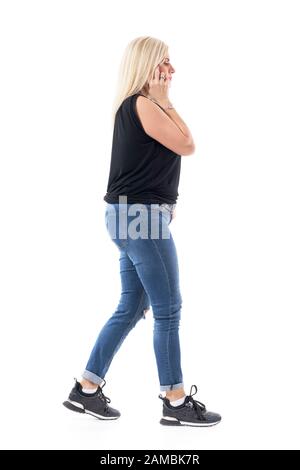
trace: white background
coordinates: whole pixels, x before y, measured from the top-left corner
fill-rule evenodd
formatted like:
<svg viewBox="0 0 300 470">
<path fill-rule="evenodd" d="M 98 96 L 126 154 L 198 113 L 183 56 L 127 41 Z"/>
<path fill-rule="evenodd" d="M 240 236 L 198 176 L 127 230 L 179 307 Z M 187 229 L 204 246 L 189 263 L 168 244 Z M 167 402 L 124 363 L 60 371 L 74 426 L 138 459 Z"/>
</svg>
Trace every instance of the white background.
<svg viewBox="0 0 300 470">
<path fill-rule="evenodd" d="M 1 158 L 0 181 L 1 218 L 1 448 L 18 449 L 228 449 L 299 448 L 299 260 L 300 142 L 299 2 L 288 0 L 127 1 L 0 1 Z M 112 132 L 110 119 L 119 63 L 127 42 L 140 35 L 157 36 L 167 43 L 175 71 L 169 97 L 190 128 L 196 144 L 195 154 L 183 158 L 176 219 L 171 224 L 178 251 L 183 302 L 181 330 L 182 363 L 187 394 L 192 384 L 198 385 L 197 399 L 205 403 L 208 409 L 222 413 L 223 422 L 214 428 L 165 428 L 159 424 L 162 402 L 158 399 L 159 385 L 152 345 L 153 311 L 128 336 L 107 374 L 105 392 L 123 415 L 117 422 L 102 422 L 88 416 L 71 413 L 62 406 L 73 384 L 73 377 L 79 378 L 99 330 L 115 309 L 120 290 L 118 251 L 109 238 L 104 225 L 104 202 L 110 159 Z"/>
</svg>

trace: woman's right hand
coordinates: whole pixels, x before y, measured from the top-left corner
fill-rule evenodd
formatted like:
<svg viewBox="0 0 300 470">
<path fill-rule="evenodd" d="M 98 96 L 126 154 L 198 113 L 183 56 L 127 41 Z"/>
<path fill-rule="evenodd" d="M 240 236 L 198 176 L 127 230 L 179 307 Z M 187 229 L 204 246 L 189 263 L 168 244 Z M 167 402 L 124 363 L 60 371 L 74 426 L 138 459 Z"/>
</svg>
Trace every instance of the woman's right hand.
<svg viewBox="0 0 300 470">
<path fill-rule="evenodd" d="M 160 75 L 159 64 L 154 71 L 154 76 L 149 82 L 149 97 L 152 98 L 159 103 L 159 104 L 164 105 L 169 103 L 169 96 L 168 98 L 169 86 L 170 80 L 167 78 L 160 78 Z"/>
</svg>

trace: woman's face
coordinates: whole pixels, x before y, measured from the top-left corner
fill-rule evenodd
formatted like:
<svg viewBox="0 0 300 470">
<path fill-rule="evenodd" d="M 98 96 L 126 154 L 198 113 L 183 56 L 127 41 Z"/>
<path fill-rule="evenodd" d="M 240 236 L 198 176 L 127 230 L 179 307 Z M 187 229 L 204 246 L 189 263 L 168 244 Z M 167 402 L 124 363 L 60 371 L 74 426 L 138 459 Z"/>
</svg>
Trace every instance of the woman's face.
<svg viewBox="0 0 300 470">
<path fill-rule="evenodd" d="M 172 78 L 171 73 L 172 75 L 175 71 L 175 70 L 171 64 L 170 61 L 169 55 L 165 55 L 167 56 L 160 62 L 159 67 L 159 73 L 164 72 L 167 79 L 168 77 L 171 81 Z"/>
<path fill-rule="evenodd" d="M 172 74 L 176 71 L 175 70 L 172 65 L 171 65 L 169 56 L 167 51 L 167 55 L 164 58 L 158 65 L 159 69 L 159 73 L 160 73 L 164 72 L 167 79 L 168 78 L 169 80 L 169 86 L 170 86 L 172 78 Z M 149 82 L 147 82 L 143 88 L 144 93 L 147 94 L 149 89 Z M 154 78 L 154 76 L 151 77 Z"/>
</svg>

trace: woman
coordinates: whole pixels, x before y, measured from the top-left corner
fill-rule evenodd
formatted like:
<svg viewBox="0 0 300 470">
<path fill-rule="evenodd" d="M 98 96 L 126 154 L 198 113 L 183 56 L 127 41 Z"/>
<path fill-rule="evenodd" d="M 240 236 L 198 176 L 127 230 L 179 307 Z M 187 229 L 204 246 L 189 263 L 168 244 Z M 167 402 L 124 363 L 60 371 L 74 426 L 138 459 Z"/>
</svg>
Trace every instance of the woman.
<svg viewBox="0 0 300 470">
<path fill-rule="evenodd" d="M 104 378 L 113 358 L 127 335 L 140 319 L 144 318 L 151 305 L 154 318 L 154 348 L 160 385 L 163 413 L 160 423 L 167 425 L 212 426 L 221 420 L 220 414 L 208 412 L 203 404 L 193 398 L 198 388 L 192 385 L 189 396 L 185 394 L 180 358 L 179 327 L 182 300 L 180 290 L 176 248 L 169 227 L 176 206 L 180 173 L 181 157 L 193 154 L 195 147 L 191 133 L 169 100 L 168 93 L 170 82 L 175 71 L 171 64 L 167 45 L 158 39 L 146 36 L 134 39 L 127 46 L 120 69 L 119 86 L 114 109 L 114 125 L 110 171 L 105 199 L 106 203 L 105 220 L 108 232 L 119 251 L 122 292 L 117 309 L 101 330 L 90 356 L 80 382 L 76 380 L 68 400 L 63 403 L 70 410 L 90 414 L 102 419 L 117 419 L 120 415 L 119 411 L 109 406 L 110 399 L 103 394 Z"/>
</svg>

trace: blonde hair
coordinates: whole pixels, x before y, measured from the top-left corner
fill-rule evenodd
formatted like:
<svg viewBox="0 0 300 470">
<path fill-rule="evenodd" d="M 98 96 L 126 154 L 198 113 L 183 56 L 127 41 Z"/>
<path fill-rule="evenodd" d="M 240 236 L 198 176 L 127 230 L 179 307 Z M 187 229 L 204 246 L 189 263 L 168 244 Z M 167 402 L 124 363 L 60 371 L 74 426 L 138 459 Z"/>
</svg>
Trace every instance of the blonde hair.
<svg viewBox="0 0 300 470">
<path fill-rule="evenodd" d="M 117 112 L 124 99 L 136 93 L 141 92 L 145 95 L 148 91 L 148 80 L 153 77 L 154 71 L 158 64 L 165 58 L 168 51 L 168 46 L 162 41 L 156 38 L 148 36 L 142 36 L 134 39 L 126 46 L 119 69 L 116 94 L 113 106 L 112 120 L 114 121 Z"/>
</svg>

